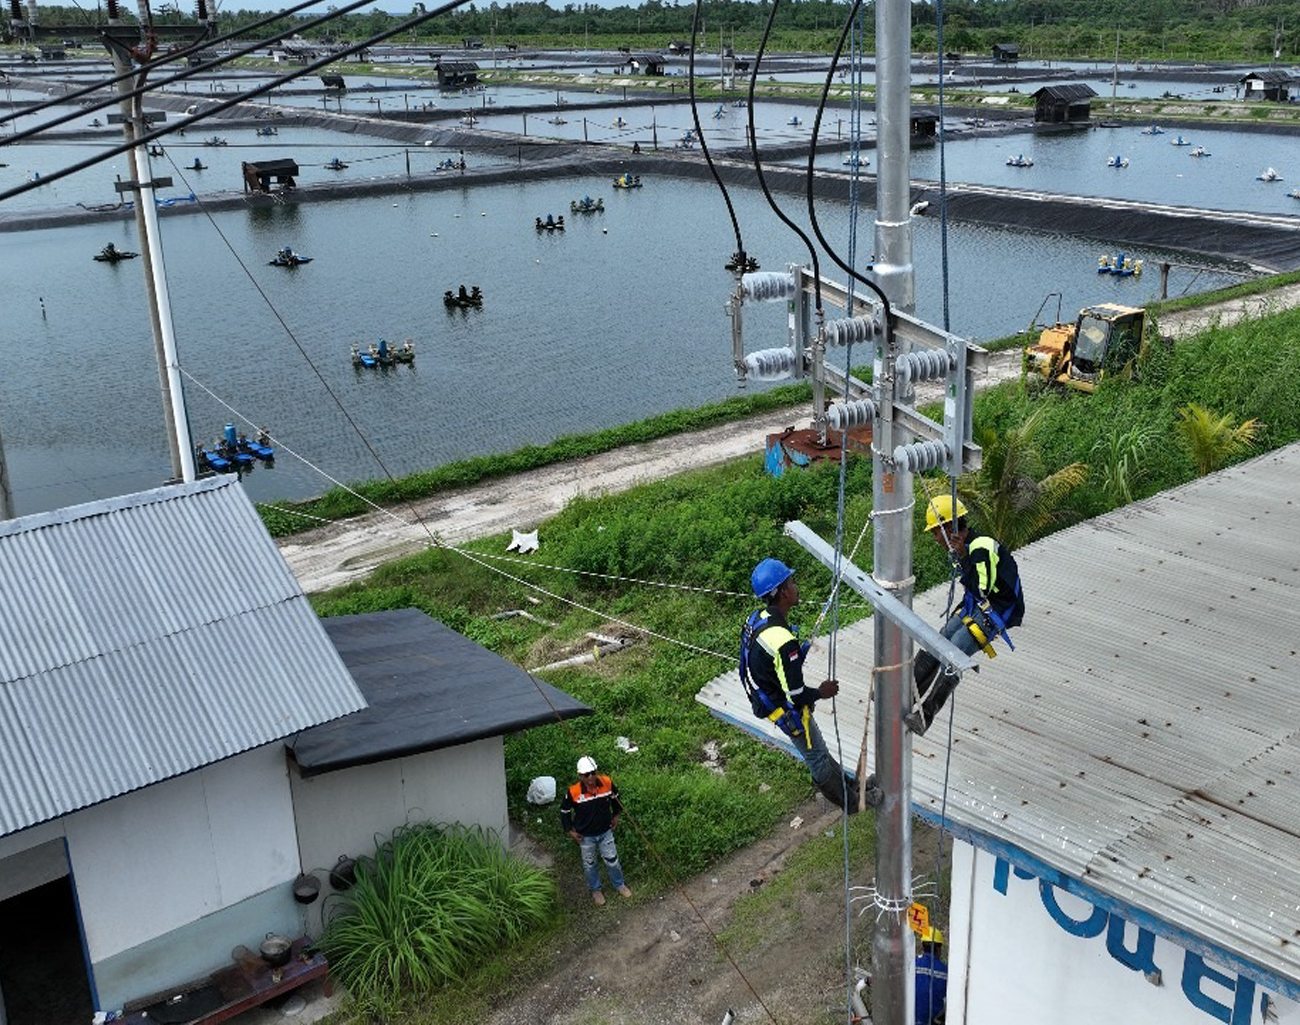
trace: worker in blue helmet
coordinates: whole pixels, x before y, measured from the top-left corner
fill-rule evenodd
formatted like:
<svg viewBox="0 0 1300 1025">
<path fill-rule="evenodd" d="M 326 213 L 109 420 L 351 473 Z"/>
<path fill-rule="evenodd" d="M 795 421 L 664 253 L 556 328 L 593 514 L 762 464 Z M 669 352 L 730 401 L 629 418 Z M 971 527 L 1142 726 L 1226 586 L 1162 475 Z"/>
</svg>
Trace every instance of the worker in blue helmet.
<svg viewBox="0 0 1300 1025">
<path fill-rule="evenodd" d="M 859 802 L 857 788 L 830 753 L 811 712 L 818 698 L 832 698 L 839 692 L 836 680 L 825 680 L 815 687 L 804 684 L 803 667 L 809 645 L 800 642 L 787 617 L 799 600 L 799 590 L 791 568 L 775 558 L 765 558 L 751 573 L 752 593 L 766 605 L 750 615 L 741 631 L 739 675 L 755 716 L 769 720 L 788 736 L 807 764 L 817 789 L 832 803 L 856 812 Z M 869 804 L 879 804 L 879 791 L 869 779 L 867 798 Z"/>
</svg>

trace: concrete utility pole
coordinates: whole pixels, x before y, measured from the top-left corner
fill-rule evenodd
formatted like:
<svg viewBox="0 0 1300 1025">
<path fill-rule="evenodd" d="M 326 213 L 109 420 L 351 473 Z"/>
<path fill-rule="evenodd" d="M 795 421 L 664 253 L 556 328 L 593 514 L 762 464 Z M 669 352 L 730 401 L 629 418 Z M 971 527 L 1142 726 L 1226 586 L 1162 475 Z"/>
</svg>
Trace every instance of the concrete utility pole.
<svg viewBox="0 0 1300 1025">
<path fill-rule="evenodd" d="M 8 477 L 3 445 L 4 441 L 0 440 L 0 520 L 6 520 L 15 518 L 15 509 Z"/>
<path fill-rule="evenodd" d="M 162 246 L 155 200 L 155 189 L 172 183 L 170 178 L 153 179 L 147 148 L 137 145 L 128 151 L 133 177 L 131 181 L 114 183 L 118 193 L 132 192 L 135 200 L 134 209 L 160 378 L 173 479 L 193 481 L 196 476 L 194 454 L 184 402 L 166 278 L 162 263 Z M 120 120 L 128 143 L 146 132 L 148 118 L 144 112 L 142 97 L 121 100 L 121 114 L 108 116 L 111 122 Z M 132 70 L 131 51 L 125 41 L 108 34 L 107 40 L 116 76 Z M 143 84 L 145 70 L 134 78 L 124 78 L 116 84 L 120 94 L 131 91 L 133 82 Z M 121 24 L 116 4 L 110 4 L 109 30 Z M 149 25 L 147 2 L 140 0 L 141 26 Z"/>
</svg>

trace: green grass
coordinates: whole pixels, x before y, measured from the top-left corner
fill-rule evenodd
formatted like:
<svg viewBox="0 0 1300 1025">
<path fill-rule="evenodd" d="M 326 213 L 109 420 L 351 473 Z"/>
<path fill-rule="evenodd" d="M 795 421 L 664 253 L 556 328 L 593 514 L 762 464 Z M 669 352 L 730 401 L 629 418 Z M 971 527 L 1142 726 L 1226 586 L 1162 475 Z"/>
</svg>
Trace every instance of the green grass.
<svg viewBox="0 0 1300 1025">
<path fill-rule="evenodd" d="M 493 833 L 457 826 L 424 824 L 401 828 L 369 858 L 359 861 L 355 884 L 331 906 L 320 944 L 329 957 L 333 976 L 343 984 L 361 1009 L 384 1016 L 400 1010 L 403 1004 L 467 974 L 485 955 L 518 942 L 554 916 L 556 888 L 548 873 L 508 856 Z"/>
<path fill-rule="evenodd" d="M 1237 298 L 1263 293 L 1288 285 L 1300 283 L 1300 270 L 1255 278 L 1245 282 L 1208 292 L 1168 299 L 1148 304 L 1146 308 L 1149 314 L 1158 318 L 1159 314 L 1200 307 Z"/>
<path fill-rule="evenodd" d="M 371 511 L 368 501 L 382 505 L 400 504 L 436 495 L 440 492 L 565 461 L 733 421 L 810 401 L 812 386 L 801 383 L 738 396 L 692 409 L 681 409 L 626 425 L 588 433 L 563 436 L 547 444 L 526 446 L 513 452 L 469 458 L 394 480 L 360 482 L 349 490 L 334 488 L 314 500 L 258 505 L 259 511 L 272 536 L 283 537 L 317 526 L 321 520 L 335 520 Z"/>
<path fill-rule="evenodd" d="M 383 567 L 369 580 L 313 600 L 322 615 L 416 606 L 513 661 L 531 668 L 590 645 L 584 634 L 619 618 L 704 650 L 648 639 L 607 660 L 546 674 L 548 681 L 595 709 L 591 716 L 526 731 L 506 739 L 506 769 L 512 816 L 555 855 L 557 872 L 581 879 L 576 848 L 562 835 L 554 807 L 540 811 L 521 802 L 529 780 L 544 774 L 570 780 L 576 755 L 589 752 L 618 782 L 628 808 L 618 842 L 629 880 L 641 899 L 653 896 L 766 834 L 812 793 L 806 768 L 713 718 L 693 697 L 715 675 L 735 671 L 736 632 L 753 599 L 511 565 L 509 570 L 595 613 L 546 595 L 531 610 L 555 628 L 521 619 L 493 620 L 492 613 L 524 605 L 521 586 L 447 551 L 432 550 Z M 823 537 L 833 535 L 839 467 L 823 464 L 774 480 L 757 455 L 727 465 L 674 476 L 616 495 L 577 500 L 540 528 L 542 548 L 524 561 L 654 581 L 744 593 L 750 568 L 762 555 L 775 554 L 796 566 L 805 598 L 794 619 L 809 628 L 827 591 L 828 575 L 780 531 L 787 519 L 802 519 Z M 1139 425 L 1151 436 L 1128 473 L 1127 485 L 1136 499 L 1193 479 L 1196 467 L 1178 437 L 1178 411 L 1190 401 L 1241 421 L 1254 417 L 1264 423 L 1259 440 L 1241 458 L 1300 439 L 1300 310 L 1215 329 L 1173 347 L 1151 346 L 1135 381 L 1105 380 L 1094 395 L 1028 388 L 1015 381 L 977 396 L 976 425 L 1005 431 L 1039 411 L 1044 423 L 1037 436 L 1047 472 L 1091 456 L 1101 441 Z M 849 465 L 846 538 L 855 540 L 870 511 L 870 464 L 859 458 Z M 917 503 L 914 568 L 918 592 L 947 579 L 946 561 L 920 531 L 923 503 Z M 1114 507 L 1101 465 L 1067 503 L 1068 521 L 1098 514 Z M 796 861 L 767 888 L 776 905 L 809 867 Z M 491 988 L 472 980 L 446 990 L 465 1000 L 487 999 Z M 722 776 L 703 765 L 703 744 L 711 739 L 722 745 Z M 816 842 L 798 858 L 838 860 L 838 845 Z M 485 554 L 502 552 L 506 538 L 500 535 L 468 546 Z M 853 831 L 865 859 L 870 842 L 864 817 Z M 736 921 L 738 943 L 759 926 L 743 914 Z M 621 734 L 641 746 L 637 753 L 622 752 L 614 743 Z M 869 539 L 856 561 L 870 565 Z"/>
</svg>

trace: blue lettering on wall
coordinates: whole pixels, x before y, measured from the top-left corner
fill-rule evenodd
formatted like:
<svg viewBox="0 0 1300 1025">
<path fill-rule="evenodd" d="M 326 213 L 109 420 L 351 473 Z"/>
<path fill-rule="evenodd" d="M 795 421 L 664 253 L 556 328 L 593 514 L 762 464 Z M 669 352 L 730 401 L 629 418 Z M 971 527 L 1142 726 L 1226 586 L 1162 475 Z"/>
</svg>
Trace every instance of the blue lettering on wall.
<svg viewBox="0 0 1300 1025">
<path fill-rule="evenodd" d="M 1073 919 L 1060 908 L 1055 895 L 1056 889 L 1055 885 L 1046 881 L 1040 881 L 1039 887 L 1042 902 L 1045 908 L 1056 923 L 1072 935 L 1084 938 L 1096 937 L 1105 929 L 1110 914 L 1104 909 L 1094 905 L 1089 916 L 1081 921 Z"/>
<path fill-rule="evenodd" d="M 1127 949 L 1124 942 L 1126 929 L 1129 923 L 1119 916 L 1112 913 L 1109 917 L 1107 932 L 1107 952 L 1116 960 L 1130 969 L 1145 974 L 1149 974 L 1158 971 L 1154 958 L 1155 936 L 1152 932 L 1138 926 L 1135 948 L 1131 951 Z"/>
<path fill-rule="evenodd" d="M 1253 981 L 1241 976 L 1234 978 L 1209 967 L 1200 956 L 1189 951 L 1185 953 L 1182 977 L 1182 992 L 1194 1006 L 1228 1025 L 1249 1025 L 1256 986 Z M 1201 985 L 1202 979 L 1208 979 L 1235 994 L 1232 1008 L 1202 992 Z"/>
<path fill-rule="evenodd" d="M 1056 897 L 1057 885 L 1040 879 L 1039 886 L 1041 900 L 1050 917 L 1070 935 L 1087 939 L 1106 933 L 1106 949 L 1112 958 L 1127 968 L 1158 978 L 1160 971 L 1155 961 L 1155 934 L 1146 928 L 1138 927 L 1132 950 L 1125 945 L 1126 930 L 1130 923 L 1120 916 L 1093 904 L 1091 914 L 1078 921 L 1061 910 Z M 1226 974 L 1207 965 L 1200 956 L 1190 951 L 1183 951 L 1182 991 L 1187 1000 L 1200 1011 L 1227 1025 L 1250 1025 L 1257 987 L 1254 981 L 1244 976 Z M 1004 858 L 996 858 L 992 884 L 998 893 L 1006 895 L 1012 870 L 1017 878 L 1027 880 L 1035 878 L 1034 874 L 1019 867 L 1013 867 Z M 1231 999 L 1229 1003 L 1205 993 L 1201 987 L 1207 981 L 1221 988 Z M 1261 1017 L 1266 1017 L 1267 1004 L 1261 1001 Z"/>
</svg>

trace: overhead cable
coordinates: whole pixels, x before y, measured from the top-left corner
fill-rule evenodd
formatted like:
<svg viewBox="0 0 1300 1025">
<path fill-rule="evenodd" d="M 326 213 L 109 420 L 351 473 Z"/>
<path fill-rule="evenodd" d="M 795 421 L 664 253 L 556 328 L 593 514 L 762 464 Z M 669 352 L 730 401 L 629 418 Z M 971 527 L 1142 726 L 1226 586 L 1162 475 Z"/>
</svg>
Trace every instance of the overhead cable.
<svg viewBox="0 0 1300 1025">
<path fill-rule="evenodd" d="M 321 0 L 304 0 L 304 2 L 214 38 L 205 37 L 186 47 L 166 53 L 145 67 L 152 69 L 255 30 L 321 2 Z M 0 117 L 0 125 L 24 116 L 32 115 L 52 106 L 65 104 L 138 75 L 145 68 L 134 68 L 106 79 L 101 79 L 91 84 Z M 36 132 L 76 118 L 93 108 L 84 108 L 3 140 L 0 145 L 25 138 Z M 233 60 L 236 55 L 231 54 L 214 61 L 200 64 L 188 72 L 161 84 L 167 84 Z M 256 49 L 283 38 L 280 34 L 263 40 Z M 122 94 L 114 94 L 113 101 L 119 100 Z M 299 31 L 302 26 L 297 26 L 292 31 Z"/>
<path fill-rule="evenodd" d="M 413 28 L 462 6 L 468 0 L 452 0 L 438 8 L 407 20 L 394 27 L 334 52 L 327 56 L 213 105 L 204 111 L 165 127 L 146 130 L 130 141 L 101 152 L 98 156 L 48 174 L 33 182 L 28 182 L 0 193 L 0 201 L 52 183 L 176 131 L 185 129 L 213 115 L 256 97 L 263 95 L 286 83 L 308 75 L 345 57 Z M 353 4 L 341 8 L 320 20 L 322 22 L 341 15 L 369 0 L 354 0 Z"/>
</svg>

